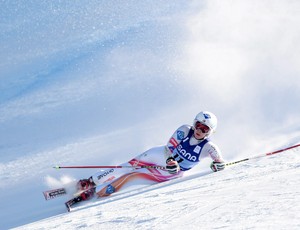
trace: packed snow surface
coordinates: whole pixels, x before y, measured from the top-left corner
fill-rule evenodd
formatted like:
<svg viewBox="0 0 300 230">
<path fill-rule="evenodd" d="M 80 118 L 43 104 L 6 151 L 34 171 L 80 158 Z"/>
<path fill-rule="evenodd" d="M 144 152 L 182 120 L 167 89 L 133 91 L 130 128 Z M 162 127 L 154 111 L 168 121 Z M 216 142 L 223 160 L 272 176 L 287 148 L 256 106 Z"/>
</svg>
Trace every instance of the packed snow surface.
<svg viewBox="0 0 300 230">
<path fill-rule="evenodd" d="M 20 229 L 53 229 L 57 228 L 66 229 L 88 228 L 97 229 L 176 229 L 259 229 L 299 229 L 300 191 L 299 177 L 300 159 L 299 152 L 293 152 L 280 153 L 280 155 L 253 160 L 230 168 L 223 172 L 215 173 L 204 171 L 175 180 L 120 193 L 105 199 L 83 203 L 75 208 L 69 213 L 64 213 L 27 225 L 20 227 Z M 50 204 L 45 204 L 45 208 L 49 209 Z M 64 208 L 62 204 L 60 208 L 63 212 Z"/>
</svg>

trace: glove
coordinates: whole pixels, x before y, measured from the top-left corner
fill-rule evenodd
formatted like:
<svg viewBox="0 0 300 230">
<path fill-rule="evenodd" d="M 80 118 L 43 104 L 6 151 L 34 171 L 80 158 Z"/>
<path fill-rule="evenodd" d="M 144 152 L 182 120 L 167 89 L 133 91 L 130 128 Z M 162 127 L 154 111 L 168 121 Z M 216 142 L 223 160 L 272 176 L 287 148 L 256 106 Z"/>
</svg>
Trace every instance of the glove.
<svg viewBox="0 0 300 230">
<path fill-rule="evenodd" d="M 171 174 L 175 174 L 179 172 L 180 168 L 178 163 L 177 160 L 176 162 L 174 158 L 170 157 L 166 160 L 166 167 L 167 171 Z"/>
<path fill-rule="evenodd" d="M 213 161 L 210 166 L 211 170 L 212 168 L 212 171 L 216 172 L 219 171 L 224 170 L 225 166 L 225 163 L 223 162 L 217 162 Z"/>
</svg>

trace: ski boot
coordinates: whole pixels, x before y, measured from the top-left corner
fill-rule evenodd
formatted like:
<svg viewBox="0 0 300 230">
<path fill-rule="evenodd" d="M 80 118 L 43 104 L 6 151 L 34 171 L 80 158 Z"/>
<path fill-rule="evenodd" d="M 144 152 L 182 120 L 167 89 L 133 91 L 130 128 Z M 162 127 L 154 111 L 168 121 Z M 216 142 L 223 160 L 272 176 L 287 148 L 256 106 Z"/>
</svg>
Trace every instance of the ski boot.
<svg viewBox="0 0 300 230">
<path fill-rule="evenodd" d="M 71 211 L 71 207 L 75 204 L 80 202 L 83 201 L 91 199 L 94 196 L 95 190 L 97 188 L 93 187 L 91 188 L 84 191 L 83 190 L 81 194 L 80 194 L 74 198 L 66 202 L 65 203 L 66 207 L 69 213 Z"/>
<path fill-rule="evenodd" d="M 72 206 L 75 204 L 92 198 L 95 192 L 96 188 L 95 189 L 96 185 L 93 181 L 91 176 L 89 179 L 82 179 L 78 181 L 77 185 L 78 193 L 76 194 L 80 194 L 66 202 L 65 203 L 66 206 L 68 211 L 70 212 Z"/>
</svg>

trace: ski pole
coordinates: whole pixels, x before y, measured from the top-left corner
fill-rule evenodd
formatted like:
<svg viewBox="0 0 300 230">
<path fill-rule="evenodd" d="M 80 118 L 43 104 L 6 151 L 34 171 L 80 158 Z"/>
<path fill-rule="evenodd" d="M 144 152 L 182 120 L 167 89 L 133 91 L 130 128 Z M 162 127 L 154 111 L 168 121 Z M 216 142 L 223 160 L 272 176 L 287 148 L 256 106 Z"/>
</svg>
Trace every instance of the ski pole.
<svg viewBox="0 0 300 230">
<path fill-rule="evenodd" d="M 165 169 L 165 167 L 164 166 L 152 165 L 147 165 L 137 166 L 127 165 L 121 166 L 122 165 L 118 166 L 55 166 L 52 168 L 59 169 L 71 169 L 69 168 L 75 169 L 79 169 L 96 168 L 102 168 L 106 169 L 111 168 L 132 168 L 137 169 L 141 168 L 154 169 Z"/>
<path fill-rule="evenodd" d="M 298 145 L 289 146 L 291 147 L 284 148 L 271 152 L 262 154 L 247 158 L 232 162 L 226 163 L 225 166 L 227 166 L 239 163 L 253 159 L 259 158 L 262 157 L 276 154 L 282 152 L 292 149 L 299 147 L 300 147 L 300 144 L 296 144 Z"/>
</svg>

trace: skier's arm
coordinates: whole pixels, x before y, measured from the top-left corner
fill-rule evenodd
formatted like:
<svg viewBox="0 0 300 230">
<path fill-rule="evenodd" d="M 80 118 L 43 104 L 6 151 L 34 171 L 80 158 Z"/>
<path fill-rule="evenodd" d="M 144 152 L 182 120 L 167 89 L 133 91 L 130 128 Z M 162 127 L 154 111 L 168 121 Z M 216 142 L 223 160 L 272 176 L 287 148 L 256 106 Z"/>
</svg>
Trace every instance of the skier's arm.
<svg viewBox="0 0 300 230">
<path fill-rule="evenodd" d="M 188 134 L 190 127 L 186 125 L 183 125 L 176 130 L 170 138 L 165 147 L 166 168 L 169 172 L 171 174 L 177 174 L 180 169 L 178 162 L 172 157 L 172 154 L 174 150 L 178 145 Z"/>
<path fill-rule="evenodd" d="M 165 152 L 166 154 L 166 158 L 170 157 L 172 154 L 174 150 L 182 140 L 186 137 L 187 137 L 188 133 L 190 129 L 190 126 L 186 125 L 182 125 L 184 126 L 179 127 L 173 134 L 170 138 L 167 143 Z"/>
<path fill-rule="evenodd" d="M 205 146 L 207 149 L 207 153 L 208 151 L 209 155 L 212 159 L 213 160 L 210 166 L 211 170 L 215 172 L 220 171 L 224 169 L 225 169 L 225 162 L 223 158 L 222 157 L 220 149 L 219 150 L 218 146 L 211 142 L 210 142 Z"/>
</svg>

